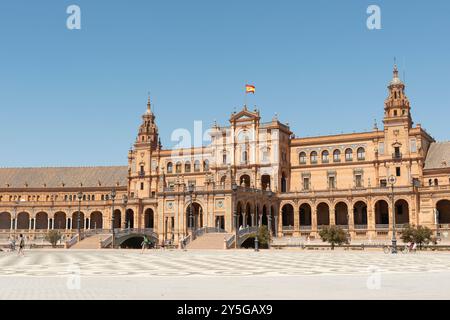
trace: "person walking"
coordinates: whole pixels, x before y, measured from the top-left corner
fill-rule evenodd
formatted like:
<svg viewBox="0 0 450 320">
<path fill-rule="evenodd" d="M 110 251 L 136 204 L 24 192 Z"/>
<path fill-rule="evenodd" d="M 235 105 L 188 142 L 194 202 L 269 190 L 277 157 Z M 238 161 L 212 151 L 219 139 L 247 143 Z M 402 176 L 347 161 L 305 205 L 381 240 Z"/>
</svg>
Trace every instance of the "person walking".
<svg viewBox="0 0 450 320">
<path fill-rule="evenodd" d="M 19 239 L 19 246 L 18 255 L 20 255 L 24 256 L 25 239 L 24 238 L 22 234 L 20 234 Z"/>
<path fill-rule="evenodd" d="M 147 249 L 149 245 L 149 240 L 145 234 L 144 237 L 144 238 L 141 245 L 142 245 L 142 249 L 141 254 L 143 254 L 146 248 Z"/>
</svg>

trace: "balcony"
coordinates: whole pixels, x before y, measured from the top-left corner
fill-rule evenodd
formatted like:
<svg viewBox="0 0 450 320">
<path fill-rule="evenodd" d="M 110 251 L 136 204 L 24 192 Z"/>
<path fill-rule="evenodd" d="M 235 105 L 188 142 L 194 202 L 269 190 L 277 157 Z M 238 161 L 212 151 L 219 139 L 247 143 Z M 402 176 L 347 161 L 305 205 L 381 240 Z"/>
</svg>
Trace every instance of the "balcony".
<svg viewBox="0 0 450 320">
<path fill-rule="evenodd" d="M 401 152 L 397 152 L 392 154 L 392 158 L 395 160 L 401 160 L 402 158 L 402 154 Z"/>
<path fill-rule="evenodd" d="M 354 229 L 357 230 L 365 230 L 367 229 L 367 225 L 366 224 L 362 225 L 360 225 L 356 224 L 355 226 L 354 224 Z"/>
</svg>

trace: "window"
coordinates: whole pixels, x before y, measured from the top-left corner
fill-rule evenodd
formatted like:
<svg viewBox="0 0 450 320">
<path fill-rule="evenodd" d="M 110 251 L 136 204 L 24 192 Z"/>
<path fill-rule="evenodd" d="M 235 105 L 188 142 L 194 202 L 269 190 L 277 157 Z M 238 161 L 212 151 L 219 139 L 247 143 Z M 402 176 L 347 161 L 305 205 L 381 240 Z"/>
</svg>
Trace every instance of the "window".
<svg viewBox="0 0 450 320">
<path fill-rule="evenodd" d="M 227 155 L 225 154 L 223 154 L 223 160 L 222 158 L 223 162 L 222 160 L 224 166 L 225 165 L 227 164 Z"/>
<path fill-rule="evenodd" d="M 352 161 L 353 159 L 353 153 L 352 149 L 349 148 L 345 150 L 345 160 L 348 161 Z"/>
<path fill-rule="evenodd" d="M 356 176 L 355 174 L 355 185 L 357 188 L 361 188 L 363 186 L 362 183 L 362 176 L 361 174 L 357 174 Z"/>
<path fill-rule="evenodd" d="M 299 163 L 302 164 L 306 164 L 306 154 L 305 152 L 301 152 L 299 155 Z"/>
<path fill-rule="evenodd" d="M 435 180 L 434 178 L 434 185 L 436 186 L 440 185 L 439 184 L 437 177 Z"/>
<path fill-rule="evenodd" d="M 200 161 L 196 160 L 194 163 L 194 172 L 200 172 Z"/>
<path fill-rule="evenodd" d="M 203 163 L 203 171 L 209 171 L 209 161 L 207 160 L 206 159 Z"/>
<path fill-rule="evenodd" d="M 411 139 L 410 142 L 410 151 L 414 153 L 418 151 L 417 150 L 416 139 Z"/>
<path fill-rule="evenodd" d="M 144 190 L 144 184 L 142 181 L 140 184 L 140 190 Z"/>
<path fill-rule="evenodd" d="M 394 147 L 394 151 L 396 159 L 398 156 L 399 158 L 401 154 L 400 151 L 400 147 Z"/>
<path fill-rule="evenodd" d="M 365 149 L 361 147 L 357 149 L 357 159 L 360 160 L 365 160 Z"/>
<path fill-rule="evenodd" d="M 186 173 L 190 173 L 191 171 L 191 165 L 189 161 L 188 160 L 185 164 L 185 171 Z"/>
<path fill-rule="evenodd" d="M 326 150 L 322 152 L 322 163 L 328 163 L 329 161 L 329 152 Z"/>
<path fill-rule="evenodd" d="M 329 189 L 334 189 L 335 187 L 335 177 L 333 176 L 329 176 L 328 179 L 328 185 Z"/>
<path fill-rule="evenodd" d="M 378 146 L 378 153 L 381 155 L 385 154 L 384 153 L 384 143 L 382 142 L 380 142 Z"/>
<path fill-rule="evenodd" d="M 139 175 L 143 176 L 144 174 L 145 176 L 145 172 L 143 164 L 142 166 L 141 164 L 140 169 Z"/>
<path fill-rule="evenodd" d="M 396 175 L 397 177 L 401 176 L 401 168 L 400 167 L 396 167 Z"/>
<path fill-rule="evenodd" d="M 242 152 L 242 163 L 247 164 L 248 160 L 248 153 L 246 150 Z"/>
<path fill-rule="evenodd" d="M 167 165 L 167 173 L 169 174 L 173 173 L 173 165 L 170 161 Z"/>
<path fill-rule="evenodd" d="M 311 152 L 310 157 L 310 162 L 313 164 L 317 163 L 317 153 L 318 152 L 315 151 Z"/>
<path fill-rule="evenodd" d="M 269 150 L 267 149 L 265 149 L 262 154 L 262 160 L 265 164 L 266 163 L 270 161 L 269 158 Z"/>
<path fill-rule="evenodd" d="M 385 179 L 381 179 L 380 182 L 380 187 L 385 188 L 387 187 L 387 180 Z"/>
<path fill-rule="evenodd" d="M 333 162 L 340 162 L 340 158 L 341 154 L 340 150 L 334 150 L 333 155 Z"/>
<path fill-rule="evenodd" d="M 397 110 L 394 110 L 394 116 L 397 116 Z"/>
<path fill-rule="evenodd" d="M 181 162 L 177 162 L 176 167 L 176 173 L 181 173 L 182 170 L 182 166 Z"/>
<path fill-rule="evenodd" d="M 303 190 L 309 190 L 310 188 L 310 178 L 305 178 L 307 177 L 303 178 Z"/>
</svg>

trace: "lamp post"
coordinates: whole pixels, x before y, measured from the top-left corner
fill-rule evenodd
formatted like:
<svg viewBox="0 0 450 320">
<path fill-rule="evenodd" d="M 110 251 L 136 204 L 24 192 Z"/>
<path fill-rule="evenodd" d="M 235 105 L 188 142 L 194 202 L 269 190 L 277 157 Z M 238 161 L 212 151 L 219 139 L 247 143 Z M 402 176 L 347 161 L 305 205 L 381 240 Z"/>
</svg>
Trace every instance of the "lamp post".
<svg viewBox="0 0 450 320">
<path fill-rule="evenodd" d="M 394 185 L 396 182 L 396 177 L 392 175 L 388 177 L 388 181 L 391 186 L 391 196 L 392 216 L 392 243 L 392 254 L 396 254 L 397 253 L 397 249 L 396 230 L 396 225 L 395 212 L 394 193 Z"/>
<path fill-rule="evenodd" d="M 115 219 L 114 204 L 115 199 L 116 195 L 116 190 L 113 188 L 110 195 L 112 202 L 112 219 L 111 223 L 112 239 L 112 249 L 116 248 L 115 247 L 115 236 L 114 223 Z"/>
<path fill-rule="evenodd" d="M 436 227 L 436 240 L 438 241 L 440 240 L 439 223 L 439 210 L 435 209 L 435 213 Z"/>
<path fill-rule="evenodd" d="M 190 199 L 189 212 L 189 232 L 191 233 L 192 239 L 193 241 L 194 235 L 194 230 L 193 211 L 193 198 L 194 186 L 193 184 L 189 184 L 188 187 L 188 191 Z"/>
<path fill-rule="evenodd" d="M 238 226 L 238 222 L 237 217 L 238 219 L 237 213 L 236 199 L 237 185 L 234 181 L 232 184 L 232 192 L 233 196 L 232 199 L 233 213 L 235 232 L 235 247 L 237 250 L 238 244 L 238 229 L 237 224 Z"/>
<path fill-rule="evenodd" d="M 83 193 L 81 191 L 77 193 L 78 205 L 77 221 L 78 241 L 81 241 L 81 201 L 83 197 Z"/>
</svg>

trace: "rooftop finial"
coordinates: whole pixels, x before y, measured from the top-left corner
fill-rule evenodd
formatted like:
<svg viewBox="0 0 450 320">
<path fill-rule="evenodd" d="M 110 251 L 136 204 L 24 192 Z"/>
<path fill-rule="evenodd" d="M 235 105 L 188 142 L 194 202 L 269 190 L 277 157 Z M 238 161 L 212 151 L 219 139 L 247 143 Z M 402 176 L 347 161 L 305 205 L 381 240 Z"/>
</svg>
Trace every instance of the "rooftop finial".
<svg viewBox="0 0 450 320">
<path fill-rule="evenodd" d="M 147 109 L 147 113 L 151 113 L 151 105 L 150 96 L 150 92 L 148 92 L 148 96 Z"/>
</svg>

